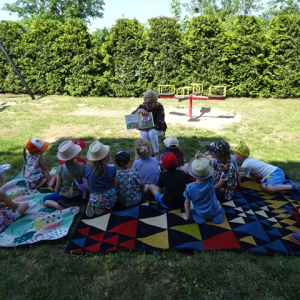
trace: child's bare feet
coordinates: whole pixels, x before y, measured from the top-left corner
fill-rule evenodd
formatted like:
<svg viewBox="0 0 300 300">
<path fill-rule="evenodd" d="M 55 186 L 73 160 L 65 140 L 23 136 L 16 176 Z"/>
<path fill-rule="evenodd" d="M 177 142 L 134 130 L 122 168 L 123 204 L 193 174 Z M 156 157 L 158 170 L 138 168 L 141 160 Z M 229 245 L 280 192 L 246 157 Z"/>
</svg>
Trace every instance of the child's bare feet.
<svg viewBox="0 0 300 300">
<path fill-rule="evenodd" d="M 189 220 L 189 218 L 188 218 L 186 213 L 184 212 L 180 214 L 180 218 L 181 217 L 186 220 Z"/>
</svg>

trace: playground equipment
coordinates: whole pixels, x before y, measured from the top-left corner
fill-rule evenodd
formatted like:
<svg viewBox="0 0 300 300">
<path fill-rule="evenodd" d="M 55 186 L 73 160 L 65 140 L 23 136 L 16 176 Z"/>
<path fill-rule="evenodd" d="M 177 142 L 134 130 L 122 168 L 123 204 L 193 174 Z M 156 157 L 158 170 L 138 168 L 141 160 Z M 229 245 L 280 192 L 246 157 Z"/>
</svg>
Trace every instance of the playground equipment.
<svg viewBox="0 0 300 300">
<path fill-rule="evenodd" d="M 175 85 L 160 85 L 159 84 L 158 89 L 159 98 L 174 98 L 175 96 Z"/>
<path fill-rule="evenodd" d="M 36 99 L 35 98 L 31 91 L 27 85 L 25 81 L 21 75 L 19 71 L 15 65 L 13 61 L 7 52 L 1 40 L 0 41 L 0 47 L 7 59 L 10 63 L 16 73 L 20 79 L 22 83 L 26 89 L 29 95 L 31 96 L 32 100 Z"/>
<path fill-rule="evenodd" d="M 189 101 L 189 116 L 191 119 L 192 115 L 192 101 L 195 100 L 225 100 L 226 96 L 226 86 L 210 86 L 209 89 L 209 96 L 201 96 L 192 94 L 187 98 L 178 101 L 190 100 Z M 211 91 L 214 89 L 221 89 L 219 88 L 223 89 L 223 91 L 222 95 L 211 95 Z"/>
<path fill-rule="evenodd" d="M 189 117 L 192 117 L 192 100 L 225 100 L 227 87 L 225 86 L 216 86 L 212 85 L 209 87 L 208 96 L 203 96 L 203 85 L 198 83 L 193 83 L 189 85 L 191 86 L 186 86 L 177 88 L 175 95 L 175 85 L 158 85 L 159 93 L 159 98 L 176 98 L 179 102 L 189 100 Z M 213 89 L 218 91 L 222 90 L 222 94 L 212 94 Z"/>
</svg>

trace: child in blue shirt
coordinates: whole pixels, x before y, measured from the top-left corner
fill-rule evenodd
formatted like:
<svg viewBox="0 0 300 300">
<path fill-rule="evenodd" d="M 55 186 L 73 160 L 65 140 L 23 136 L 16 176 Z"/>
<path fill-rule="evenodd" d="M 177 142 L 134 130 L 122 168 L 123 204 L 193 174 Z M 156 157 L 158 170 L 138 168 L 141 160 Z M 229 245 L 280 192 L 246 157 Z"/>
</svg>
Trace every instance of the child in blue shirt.
<svg viewBox="0 0 300 300">
<path fill-rule="evenodd" d="M 86 168 L 85 175 L 87 186 L 90 192 L 90 197 L 88 205 L 86 211 L 86 215 L 93 218 L 94 214 L 99 215 L 107 209 L 111 209 L 115 204 L 117 200 L 117 195 L 116 191 L 117 185 L 116 172 L 116 168 L 112 165 L 107 165 L 110 160 L 110 150 L 109 146 L 103 144 L 98 141 L 96 141 L 91 144 L 87 153 L 87 159 L 92 162 L 92 167 Z"/>
<path fill-rule="evenodd" d="M 194 182 L 188 185 L 184 193 L 185 199 L 186 199 L 184 203 L 185 211 L 184 213 L 181 213 L 181 217 L 188 221 L 191 217 L 199 224 L 205 223 L 206 219 L 212 219 L 213 222 L 219 224 L 223 221 L 225 213 L 224 209 L 220 207 L 220 205 L 216 197 L 214 186 L 214 169 L 212 164 L 209 158 L 202 154 L 197 153 L 195 158 L 194 158 L 189 162 L 188 169 L 189 174 L 196 178 L 196 182 Z"/>
</svg>

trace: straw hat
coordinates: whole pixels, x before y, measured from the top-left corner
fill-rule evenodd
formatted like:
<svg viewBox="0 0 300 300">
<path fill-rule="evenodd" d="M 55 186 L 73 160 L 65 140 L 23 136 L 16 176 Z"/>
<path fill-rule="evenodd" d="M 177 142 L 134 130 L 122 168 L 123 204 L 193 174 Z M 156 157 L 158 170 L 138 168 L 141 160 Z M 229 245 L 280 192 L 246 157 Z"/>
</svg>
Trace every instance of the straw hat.
<svg viewBox="0 0 300 300">
<path fill-rule="evenodd" d="M 107 156 L 108 153 L 110 148 L 106 145 L 104 145 L 99 141 L 95 141 L 89 146 L 89 150 L 87 153 L 87 159 L 91 161 L 97 161 L 102 159 Z"/>
<path fill-rule="evenodd" d="M 208 158 L 202 157 L 198 158 L 194 158 L 189 162 L 188 167 L 188 171 L 190 175 L 197 179 L 206 179 L 213 175 L 214 171 L 214 169 Z"/>
<path fill-rule="evenodd" d="M 70 160 L 75 157 L 80 153 L 82 149 L 81 148 L 79 145 L 75 145 L 71 140 L 68 140 L 63 142 L 59 145 L 58 150 L 57 157 L 59 160 L 66 161 Z"/>
</svg>

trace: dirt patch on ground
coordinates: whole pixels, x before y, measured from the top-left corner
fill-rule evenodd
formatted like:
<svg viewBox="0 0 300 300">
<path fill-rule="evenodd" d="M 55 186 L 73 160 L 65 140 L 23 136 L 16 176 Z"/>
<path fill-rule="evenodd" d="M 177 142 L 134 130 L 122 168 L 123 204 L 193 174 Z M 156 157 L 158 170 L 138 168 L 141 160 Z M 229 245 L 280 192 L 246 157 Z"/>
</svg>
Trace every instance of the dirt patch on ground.
<svg viewBox="0 0 300 300">
<path fill-rule="evenodd" d="M 213 129 L 218 130 L 223 126 L 228 125 L 234 122 L 241 122 L 241 116 L 233 112 L 230 112 L 208 107 L 202 107 L 199 111 L 199 108 L 193 108 L 192 114 L 192 118 L 189 117 L 189 109 L 181 109 L 170 107 L 172 108 L 165 108 L 165 117 L 167 124 L 180 124 L 189 126 L 198 127 L 209 129 Z"/>
</svg>

